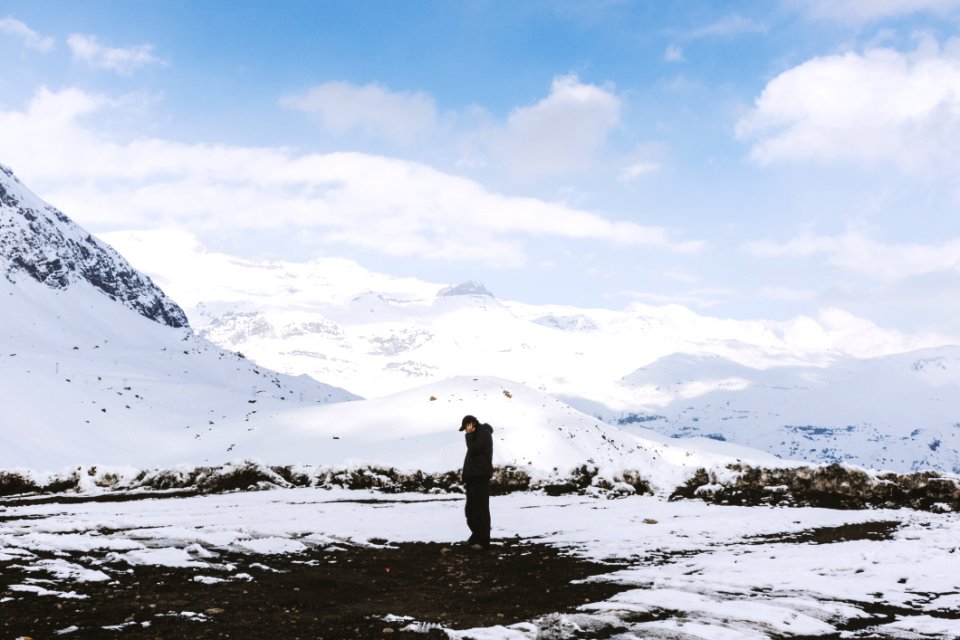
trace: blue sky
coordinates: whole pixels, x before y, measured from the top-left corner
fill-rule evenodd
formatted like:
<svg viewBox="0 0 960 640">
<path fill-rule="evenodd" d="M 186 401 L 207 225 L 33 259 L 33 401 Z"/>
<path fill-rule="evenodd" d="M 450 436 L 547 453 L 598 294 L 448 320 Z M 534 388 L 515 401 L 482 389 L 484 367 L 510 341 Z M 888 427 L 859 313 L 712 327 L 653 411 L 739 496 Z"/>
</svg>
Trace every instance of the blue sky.
<svg viewBox="0 0 960 640">
<path fill-rule="evenodd" d="M 772 0 L 768 2 L 293 2 L 5 1 L 0 3 L 0 159 L 38 193 L 94 232 L 175 227 L 195 233 L 208 247 L 244 256 L 304 260 L 316 255 L 347 256 L 374 270 L 444 282 L 480 279 L 501 298 L 621 309 L 632 303 L 680 304 L 719 317 L 784 319 L 838 309 L 897 331 L 960 337 L 960 0 Z"/>
</svg>

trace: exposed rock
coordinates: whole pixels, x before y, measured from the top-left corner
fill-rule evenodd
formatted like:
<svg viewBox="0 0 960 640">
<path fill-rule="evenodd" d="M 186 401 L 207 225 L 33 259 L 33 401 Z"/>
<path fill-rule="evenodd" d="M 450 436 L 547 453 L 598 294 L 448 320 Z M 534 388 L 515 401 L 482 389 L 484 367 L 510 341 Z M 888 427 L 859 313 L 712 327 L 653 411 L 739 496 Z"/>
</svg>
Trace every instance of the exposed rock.
<svg viewBox="0 0 960 640">
<path fill-rule="evenodd" d="M 85 281 L 112 299 L 154 321 L 176 328 L 188 326 L 187 318 L 179 306 L 170 299 L 146 276 L 133 269 L 115 250 L 92 236 L 57 209 L 45 203 L 23 186 L 10 169 L 0 165 L 0 273 L 13 283 L 20 277 L 29 277 L 53 289 L 64 289 Z"/>
<path fill-rule="evenodd" d="M 482 283 L 475 281 L 469 281 L 460 284 L 443 288 L 437 293 L 437 297 L 459 296 L 476 295 L 481 296 L 494 297 L 492 293 L 488 291 Z"/>
</svg>

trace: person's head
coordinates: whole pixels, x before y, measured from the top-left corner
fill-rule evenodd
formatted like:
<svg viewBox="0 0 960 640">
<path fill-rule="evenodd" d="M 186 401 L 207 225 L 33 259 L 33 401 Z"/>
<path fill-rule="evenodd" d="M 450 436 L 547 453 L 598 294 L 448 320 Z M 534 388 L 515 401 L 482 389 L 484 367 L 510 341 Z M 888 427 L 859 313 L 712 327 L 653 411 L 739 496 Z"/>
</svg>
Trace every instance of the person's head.
<svg viewBox="0 0 960 640">
<path fill-rule="evenodd" d="M 472 426 L 471 431 L 479 426 L 479 422 L 473 415 L 467 415 L 463 417 L 461 426 L 459 430 L 463 431 L 468 429 L 468 426 Z"/>
</svg>

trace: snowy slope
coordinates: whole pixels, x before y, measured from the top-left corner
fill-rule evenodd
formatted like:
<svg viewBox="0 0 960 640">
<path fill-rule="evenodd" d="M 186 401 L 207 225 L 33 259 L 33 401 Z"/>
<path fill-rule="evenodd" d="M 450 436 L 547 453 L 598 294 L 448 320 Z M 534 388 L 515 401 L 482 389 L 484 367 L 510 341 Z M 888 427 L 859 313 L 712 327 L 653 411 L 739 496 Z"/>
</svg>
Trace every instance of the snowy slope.
<svg viewBox="0 0 960 640">
<path fill-rule="evenodd" d="M 4 167 L 0 173 L 0 295 L 0 385 L 4 409 L 0 422 L 0 466 L 46 468 L 83 464 L 135 464 L 218 459 L 228 454 L 238 435 L 271 428 L 273 418 L 289 406 L 356 399 L 355 395 L 309 378 L 278 375 L 195 336 L 179 307 L 148 279 L 130 267 L 113 249 L 92 237 L 62 213 L 38 199 Z"/>
<path fill-rule="evenodd" d="M 584 463 L 598 468 L 602 476 L 613 479 L 622 471 L 638 471 L 658 489 L 674 488 L 701 467 L 722 470 L 728 463 L 743 462 L 758 465 L 793 466 L 759 451 L 695 437 L 678 441 L 644 429 L 631 434 L 582 413 L 544 393 L 504 379 L 456 377 L 385 397 L 356 402 L 301 408 L 282 415 L 277 425 L 289 435 L 257 444 L 263 458 L 272 461 L 290 460 L 284 441 L 311 443 L 312 461 L 323 464 L 387 464 L 405 470 L 442 471 L 460 468 L 464 453 L 463 437 L 458 430 L 462 416 L 471 413 L 494 427 L 495 464 L 520 467 L 535 477 L 558 471 L 559 476 Z"/>
<path fill-rule="evenodd" d="M 274 417 L 291 406 L 355 399 L 352 394 L 306 377 L 296 378 L 276 374 L 195 336 L 188 328 L 172 328 L 147 319 L 114 302 L 84 282 L 56 292 L 28 278 L 15 284 L 0 279 L 0 294 L 4 310 L 0 322 L 0 386 L 3 390 L 4 413 L 0 421 L 0 467 L 56 468 L 79 464 L 152 464 L 223 459 L 241 435 L 271 429 Z"/>
</svg>

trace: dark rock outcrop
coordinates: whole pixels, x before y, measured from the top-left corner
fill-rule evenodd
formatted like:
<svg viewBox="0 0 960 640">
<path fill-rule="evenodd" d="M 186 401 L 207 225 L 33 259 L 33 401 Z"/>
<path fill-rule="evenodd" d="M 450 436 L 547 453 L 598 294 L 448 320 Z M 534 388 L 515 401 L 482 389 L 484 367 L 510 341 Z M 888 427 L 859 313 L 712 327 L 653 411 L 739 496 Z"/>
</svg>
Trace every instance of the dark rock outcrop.
<svg viewBox="0 0 960 640">
<path fill-rule="evenodd" d="M 469 281 L 460 284 L 446 287 L 440 290 L 437 294 L 438 297 L 463 296 L 483 296 L 493 298 L 493 294 L 487 290 L 485 286 L 481 283 L 476 281 Z"/>
<path fill-rule="evenodd" d="M 43 202 L 22 185 L 10 169 L 0 164 L 0 273 L 13 283 L 20 277 L 28 277 L 53 289 L 65 289 L 84 280 L 110 298 L 154 321 L 176 328 L 187 327 L 188 321 L 182 309 L 146 276 L 138 272 L 110 246 L 93 237 L 56 208 Z"/>
</svg>

